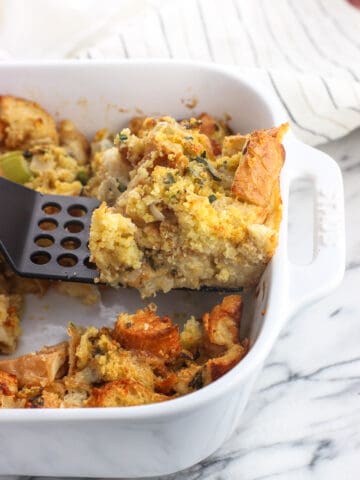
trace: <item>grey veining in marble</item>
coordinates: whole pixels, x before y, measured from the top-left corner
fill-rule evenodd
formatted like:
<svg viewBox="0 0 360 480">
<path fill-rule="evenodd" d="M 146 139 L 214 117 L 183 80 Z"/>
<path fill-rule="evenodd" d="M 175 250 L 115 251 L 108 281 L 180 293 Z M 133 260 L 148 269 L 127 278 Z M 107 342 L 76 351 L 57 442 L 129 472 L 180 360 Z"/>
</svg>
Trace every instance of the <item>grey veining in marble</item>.
<svg viewBox="0 0 360 480">
<path fill-rule="evenodd" d="M 358 480 L 360 476 L 360 137 L 360 131 L 356 131 L 345 138 L 321 147 L 337 160 L 343 172 L 345 189 L 347 240 L 347 268 L 343 283 L 335 292 L 304 310 L 288 321 L 272 351 L 258 379 L 244 415 L 234 434 L 217 453 L 187 471 L 161 478 L 161 480 L 269 480 Z M 294 219 L 302 218 L 310 201 L 306 197 L 307 185 L 299 183 L 293 191 L 290 231 L 292 257 L 305 261 L 308 255 L 309 241 L 305 231 L 296 230 Z M 7 480 L 15 477 L 2 477 Z"/>
</svg>

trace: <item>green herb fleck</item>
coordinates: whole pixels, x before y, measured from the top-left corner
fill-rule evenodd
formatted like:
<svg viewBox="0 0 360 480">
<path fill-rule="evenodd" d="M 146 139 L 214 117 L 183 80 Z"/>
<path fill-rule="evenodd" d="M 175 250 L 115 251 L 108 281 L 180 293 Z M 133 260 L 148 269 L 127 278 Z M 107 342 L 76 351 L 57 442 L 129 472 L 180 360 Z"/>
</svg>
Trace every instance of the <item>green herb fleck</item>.
<svg viewBox="0 0 360 480">
<path fill-rule="evenodd" d="M 193 137 L 191 136 L 186 136 L 183 138 L 187 141 L 192 141 L 193 139 Z"/>
<path fill-rule="evenodd" d="M 197 156 L 196 156 L 193 160 L 207 167 L 208 167 L 208 162 L 203 158 L 205 157 Z"/>
<path fill-rule="evenodd" d="M 194 389 L 197 390 L 203 387 L 202 371 L 201 370 L 197 372 L 192 379 L 188 384 L 189 387 Z"/>
<path fill-rule="evenodd" d="M 86 172 L 82 170 L 78 172 L 76 176 L 76 180 L 80 181 L 80 182 L 84 187 L 87 184 L 88 180 L 88 176 Z"/>
<path fill-rule="evenodd" d="M 95 347 L 92 352 L 93 355 L 103 355 L 104 353 L 101 347 L 99 345 Z"/>
<path fill-rule="evenodd" d="M 120 133 L 119 132 L 118 137 L 119 141 L 126 141 L 128 138 L 128 136 L 124 134 Z"/>
<path fill-rule="evenodd" d="M 32 152 L 28 150 L 24 150 L 22 154 L 23 154 L 24 158 L 28 159 L 32 158 L 33 154 Z"/>
<path fill-rule="evenodd" d="M 44 403 L 44 399 L 41 394 L 39 394 L 29 398 L 29 400 L 28 401 L 31 406 L 31 408 L 39 408 L 43 407 Z"/>
<path fill-rule="evenodd" d="M 217 170 L 210 164 L 208 162 L 204 157 L 203 154 L 205 153 L 206 156 L 206 152 L 203 152 L 200 157 L 198 156 L 193 159 L 195 161 L 205 166 L 208 172 L 214 180 L 219 181 L 221 181 L 221 179 L 217 174 Z"/>
<path fill-rule="evenodd" d="M 193 357 L 189 352 L 183 351 L 181 353 L 180 351 L 179 357 L 185 360 L 193 361 Z"/>
<path fill-rule="evenodd" d="M 123 193 L 127 188 L 128 187 L 124 184 L 120 182 L 118 182 L 118 187 L 117 187 L 119 191 L 119 192 Z"/>
<path fill-rule="evenodd" d="M 199 358 L 200 358 L 200 353 L 199 349 L 196 349 L 196 350 L 193 355 L 193 359 L 196 360 Z"/>
<path fill-rule="evenodd" d="M 217 197 L 213 194 L 211 194 L 208 198 L 209 202 L 212 203 L 216 201 L 217 199 Z"/>
<path fill-rule="evenodd" d="M 156 261 L 153 256 L 153 250 L 149 248 L 144 248 L 144 259 L 154 271 L 158 268 L 157 267 Z"/>
<path fill-rule="evenodd" d="M 164 183 L 169 185 L 175 183 L 175 179 L 172 173 L 167 173 L 167 174 L 164 180 Z"/>
<path fill-rule="evenodd" d="M 204 158 L 206 158 L 207 154 L 206 155 L 206 151 L 204 151 L 201 153 L 201 157 Z"/>
</svg>

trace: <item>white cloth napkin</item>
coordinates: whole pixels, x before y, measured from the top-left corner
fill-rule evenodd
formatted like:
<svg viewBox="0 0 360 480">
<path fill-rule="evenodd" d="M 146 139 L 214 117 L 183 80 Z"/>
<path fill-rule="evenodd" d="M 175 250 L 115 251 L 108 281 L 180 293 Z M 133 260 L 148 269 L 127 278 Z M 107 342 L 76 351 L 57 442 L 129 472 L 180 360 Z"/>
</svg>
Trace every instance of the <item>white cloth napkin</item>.
<svg viewBox="0 0 360 480">
<path fill-rule="evenodd" d="M 237 66 L 239 70 L 270 84 L 287 112 L 295 132 L 306 142 L 315 145 L 343 136 L 360 125 L 360 11 L 344 0 L 206 0 L 93 0 L 0 0 L 0 59 L 59 58 L 125 58 L 154 57 L 201 60 Z"/>
</svg>

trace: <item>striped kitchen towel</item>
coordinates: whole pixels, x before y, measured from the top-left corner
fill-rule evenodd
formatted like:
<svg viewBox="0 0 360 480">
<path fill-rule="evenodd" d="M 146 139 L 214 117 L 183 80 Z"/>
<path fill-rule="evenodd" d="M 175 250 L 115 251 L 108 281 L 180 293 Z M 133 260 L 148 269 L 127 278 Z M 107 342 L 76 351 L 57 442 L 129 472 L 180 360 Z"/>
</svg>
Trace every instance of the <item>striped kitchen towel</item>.
<svg viewBox="0 0 360 480">
<path fill-rule="evenodd" d="M 20 51 L 13 37 L 18 33 L 24 36 L 31 2 L 13 0 L 3 4 L 0 10 L 0 58 L 160 58 L 190 59 L 213 62 L 235 66 L 241 71 L 270 84 L 287 112 L 296 134 L 306 142 L 314 145 L 338 138 L 360 126 L 360 11 L 345 0 L 110 0 L 96 1 L 90 0 L 74 1 L 36 0 L 43 4 L 41 29 L 33 28 L 28 40 Z M 23 9 L 19 20 L 19 7 Z"/>
</svg>

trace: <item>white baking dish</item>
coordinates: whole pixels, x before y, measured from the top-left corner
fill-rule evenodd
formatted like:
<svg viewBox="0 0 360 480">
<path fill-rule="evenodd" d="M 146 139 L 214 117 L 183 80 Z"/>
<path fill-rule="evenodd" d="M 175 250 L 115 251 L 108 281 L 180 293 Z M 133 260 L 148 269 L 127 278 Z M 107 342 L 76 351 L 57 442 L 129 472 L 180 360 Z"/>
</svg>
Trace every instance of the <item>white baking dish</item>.
<svg viewBox="0 0 360 480">
<path fill-rule="evenodd" d="M 261 279 L 257 294 L 248 294 L 243 329 L 250 337 L 252 346 L 249 353 L 233 370 L 211 385 L 193 394 L 164 403 L 135 407 L 103 409 L 41 410 L 0 410 L 0 474 L 32 475 L 126 477 L 161 475 L 184 469 L 214 452 L 233 431 L 246 404 L 255 378 L 287 318 L 307 302 L 327 293 L 341 281 L 344 268 L 344 222 L 342 180 L 337 164 L 326 155 L 301 143 L 289 134 L 285 142 L 287 155 L 281 181 L 284 213 L 277 253 Z M 269 91 L 245 78 L 218 67 L 181 62 L 145 61 L 126 62 L 80 62 L 0 65 L 0 92 L 23 96 L 39 102 L 58 118 L 71 118 L 85 132 L 91 136 L 100 126 L 118 130 L 133 116 L 143 112 L 148 115 L 167 114 L 180 118 L 205 111 L 220 117 L 231 115 L 230 125 L 237 132 L 277 125 L 287 119 Z M 116 312 L 124 308 L 132 311 L 143 304 L 135 291 L 119 290 L 105 293 L 102 305 L 95 307 L 84 307 L 71 300 L 52 293 L 41 300 L 30 297 L 24 322 L 24 333 L 19 353 L 59 341 L 65 337 L 65 324 L 70 320 L 86 325 L 113 323 Z M 309 266 L 290 265 L 287 254 L 287 222 L 288 190 L 291 179 L 307 176 L 313 181 L 315 193 L 315 240 L 314 259 Z M 173 292 L 167 295 L 159 295 L 156 300 L 163 312 L 180 314 L 201 313 L 220 299 L 218 294 Z M 196 106 L 192 111 L 185 105 L 195 99 Z"/>
</svg>

